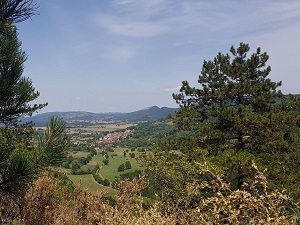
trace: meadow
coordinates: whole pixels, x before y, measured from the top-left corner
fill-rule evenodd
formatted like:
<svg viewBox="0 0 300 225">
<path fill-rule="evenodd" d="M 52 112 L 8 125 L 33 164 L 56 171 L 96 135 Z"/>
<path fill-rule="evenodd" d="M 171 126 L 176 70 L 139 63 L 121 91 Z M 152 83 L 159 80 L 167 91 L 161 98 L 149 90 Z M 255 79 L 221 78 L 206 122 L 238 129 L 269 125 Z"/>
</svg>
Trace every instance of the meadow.
<svg viewBox="0 0 300 225">
<path fill-rule="evenodd" d="M 101 185 L 95 181 L 95 180 L 91 174 L 79 175 L 74 175 L 68 174 L 69 179 L 78 187 L 85 190 L 86 189 L 92 192 L 93 193 L 103 192 L 106 196 L 114 196 L 117 192 L 117 190 L 110 187 L 108 187 Z"/>
<path fill-rule="evenodd" d="M 104 165 L 103 162 L 104 156 L 100 153 L 94 156 L 93 157 L 90 162 L 85 165 L 81 166 L 81 170 L 87 171 L 88 169 L 93 170 L 98 163 L 99 167 L 100 167 L 99 172 L 99 176 L 103 179 L 108 179 L 111 184 L 117 180 L 120 176 L 122 174 L 133 172 L 136 170 L 141 170 L 142 168 L 139 162 L 135 158 L 131 158 L 129 154 L 130 152 L 128 148 L 116 147 L 118 148 L 113 148 L 114 152 L 109 152 L 107 153 L 109 161 L 108 165 Z M 71 179 L 76 186 L 80 186 L 81 188 L 90 190 L 91 192 L 95 193 L 99 191 L 104 191 L 106 195 L 111 196 L 115 195 L 117 191 L 113 188 L 104 186 L 97 183 L 91 174 L 77 175 L 72 175 L 70 169 L 64 169 L 64 173 Z M 128 169 L 121 172 L 118 171 L 118 167 L 122 164 L 126 163 L 128 160 L 131 164 L 131 169 Z M 70 154 L 75 158 L 85 157 L 90 153 L 86 152 L 79 151 L 79 152 Z M 136 156 L 142 153 L 134 152 Z M 124 156 L 124 152 L 126 152 L 126 156 Z"/>
<path fill-rule="evenodd" d="M 107 165 L 101 165 L 99 174 L 102 178 L 107 179 L 111 182 L 113 182 L 122 174 L 133 172 L 136 170 L 140 170 L 141 166 L 136 159 L 137 158 L 132 158 L 129 156 L 130 150 L 124 157 L 124 151 L 129 150 L 126 148 L 114 148 L 114 152 L 110 152 L 108 153 L 109 159 L 109 164 Z M 121 164 L 125 164 L 128 160 L 131 164 L 131 169 L 126 170 L 121 172 L 118 172 L 118 168 Z M 135 152 L 135 154 L 137 157 L 139 153 Z"/>
<path fill-rule="evenodd" d="M 134 126 L 137 124 L 133 124 L 129 123 L 130 124 L 112 124 L 98 125 L 88 126 L 80 128 L 68 128 L 68 132 L 73 133 L 75 133 L 79 131 L 84 132 L 88 132 L 92 133 L 99 132 L 107 132 L 120 130 L 125 129 L 129 128 L 128 127 Z"/>
<path fill-rule="evenodd" d="M 72 157 L 76 158 L 87 157 L 90 153 L 89 152 L 79 151 L 77 152 L 73 152 L 71 153 Z"/>
</svg>

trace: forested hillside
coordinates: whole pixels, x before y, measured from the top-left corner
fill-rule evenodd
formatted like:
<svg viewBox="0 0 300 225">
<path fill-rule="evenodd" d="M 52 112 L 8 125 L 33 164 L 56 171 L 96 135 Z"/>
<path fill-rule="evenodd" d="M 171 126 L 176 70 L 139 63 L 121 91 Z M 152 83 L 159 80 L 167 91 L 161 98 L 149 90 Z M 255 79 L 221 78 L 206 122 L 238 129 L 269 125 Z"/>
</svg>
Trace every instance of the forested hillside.
<svg viewBox="0 0 300 225">
<path fill-rule="evenodd" d="M 30 117 L 24 117 L 20 119 L 24 123 L 29 122 L 33 122 L 35 126 L 45 126 L 48 120 L 51 116 L 55 116 L 63 118 L 67 123 L 68 126 L 84 126 L 101 124 L 112 123 L 128 123 L 149 122 L 153 121 L 167 118 L 169 115 L 173 115 L 177 109 L 176 108 L 172 108 L 152 106 L 152 107 L 147 108 L 133 112 L 127 113 L 114 112 L 108 113 L 102 113 L 80 112 L 55 112 L 43 113 Z"/>
</svg>

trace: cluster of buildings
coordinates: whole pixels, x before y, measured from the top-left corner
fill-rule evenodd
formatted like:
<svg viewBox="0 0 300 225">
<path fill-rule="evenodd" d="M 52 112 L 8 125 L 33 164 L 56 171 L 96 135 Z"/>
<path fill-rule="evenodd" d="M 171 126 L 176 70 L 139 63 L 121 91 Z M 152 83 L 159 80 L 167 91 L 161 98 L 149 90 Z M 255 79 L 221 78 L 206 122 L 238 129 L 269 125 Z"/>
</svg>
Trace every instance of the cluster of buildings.
<svg viewBox="0 0 300 225">
<path fill-rule="evenodd" d="M 133 131 L 134 130 L 124 130 L 126 131 L 113 132 L 108 134 L 103 137 L 102 137 L 97 140 L 96 140 L 91 137 L 86 133 L 80 137 L 73 137 L 72 136 L 71 141 L 73 144 L 78 146 L 83 144 L 84 145 L 88 145 L 92 147 L 96 147 L 100 145 L 109 144 L 107 145 L 112 144 L 123 138 L 125 138 L 129 136 Z"/>
<path fill-rule="evenodd" d="M 132 132 L 132 130 L 127 130 L 120 132 L 116 132 L 110 133 L 101 138 L 99 138 L 99 140 L 95 142 L 95 145 L 108 144 L 112 144 L 117 141 L 123 138 L 125 138 L 129 136 Z"/>
</svg>

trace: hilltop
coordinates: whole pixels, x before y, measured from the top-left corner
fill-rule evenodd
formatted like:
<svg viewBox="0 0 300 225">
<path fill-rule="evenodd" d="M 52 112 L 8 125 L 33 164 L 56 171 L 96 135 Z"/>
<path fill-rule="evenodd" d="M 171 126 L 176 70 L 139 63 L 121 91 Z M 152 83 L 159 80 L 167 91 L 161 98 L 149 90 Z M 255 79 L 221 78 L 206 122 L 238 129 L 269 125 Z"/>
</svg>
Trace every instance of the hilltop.
<svg viewBox="0 0 300 225">
<path fill-rule="evenodd" d="M 55 116 L 62 117 L 66 121 L 69 126 L 92 125 L 98 124 L 117 123 L 130 123 L 149 122 L 164 119 L 169 115 L 174 114 L 177 108 L 160 107 L 152 106 L 147 108 L 132 112 L 126 113 L 119 112 L 97 113 L 87 112 L 81 111 L 59 112 L 50 112 L 38 114 L 34 116 L 30 117 L 25 117 L 21 119 L 21 122 L 24 123 L 32 121 L 36 126 L 42 126 L 46 125 L 48 121 L 50 116 Z"/>
</svg>

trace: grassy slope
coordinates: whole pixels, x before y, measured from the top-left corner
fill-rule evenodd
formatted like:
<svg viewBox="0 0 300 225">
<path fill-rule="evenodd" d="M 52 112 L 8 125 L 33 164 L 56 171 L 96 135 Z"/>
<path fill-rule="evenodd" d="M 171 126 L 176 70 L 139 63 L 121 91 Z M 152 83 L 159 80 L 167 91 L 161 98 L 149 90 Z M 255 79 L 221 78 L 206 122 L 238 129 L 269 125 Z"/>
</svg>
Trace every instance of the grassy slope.
<svg viewBox="0 0 300 225">
<path fill-rule="evenodd" d="M 102 164 L 103 157 L 100 153 L 92 158 L 92 159 L 88 164 L 81 167 L 82 170 L 93 169 L 98 163 L 100 166 L 100 171 L 99 175 L 104 179 L 108 179 L 111 182 L 113 182 L 122 174 L 135 171 L 136 170 L 140 170 L 141 168 L 140 164 L 137 162 L 135 158 L 130 158 L 129 154 L 128 152 L 125 158 L 123 152 L 127 148 L 114 148 L 114 152 L 108 152 L 109 158 L 109 165 L 106 166 Z M 94 193 L 98 191 L 102 191 L 106 192 L 110 196 L 116 194 L 116 190 L 110 187 L 106 187 L 97 183 L 94 179 L 91 174 L 83 175 L 71 175 L 69 170 L 65 171 L 70 179 L 74 182 L 75 185 L 80 185 L 83 189 L 87 189 Z M 126 162 L 127 160 L 131 163 L 132 167 L 130 170 L 126 170 L 123 172 L 118 172 L 118 166 Z M 83 157 L 85 152 L 80 152 L 71 155 L 74 157 Z M 140 153 L 135 152 L 136 157 Z M 112 154 L 116 154 L 116 156 L 111 156 Z"/>
<path fill-rule="evenodd" d="M 81 168 L 82 170 L 86 170 L 88 169 L 93 170 L 94 168 L 97 164 L 98 163 L 101 167 L 103 158 L 101 154 L 98 155 L 95 155 L 88 164 L 82 166 Z"/>
<path fill-rule="evenodd" d="M 100 170 L 100 174 L 102 177 L 107 179 L 112 182 L 118 177 L 122 174 L 135 171 L 135 170 L 139 170 L 141 169 L 141 165 L 137 162 L 135 158 L 130 158 L 129 153 L 126 154 L 126 157 L 124 157 L 123 152 L 127 148 L 115 148 L 113 153 L 109 153 L 109 165 L 107 166 L 102 166 Z M 126 170 L 122 172 L 118 172 L 118 168 L 121 164 L 125 164 L 126 161 L 130 161 L 132 167 L 130 170 Z M 117 156 L 110 156 L 113 154 L 117 154 Z M 137 151 L 136 153 L 135 151 L 136 156 L 138 155 Z M 99 165 L 101 165 L 100 162 Z"/>
<path fill-rule="evenodd" d="M 111 196 L 116 194 L 117 192 L 115 189 L 101 185 L 100 185 L 96 182 L 91 174 L 87 174 L 85 175 L 68 175 L 68 176 L 73 182 L 76 186 L 80 186 L 83 189 L 87 189 L 93 193 L 96 193 L 100 191 L 103 191 L 106 195 Z"/>
<path fill-rule="evenodd" d="M 75 158 L 87 157 L 90 153 L 89 152 L 79 151 L 78 152 L 72 153 L 70 154 Z"/>
</svg>

